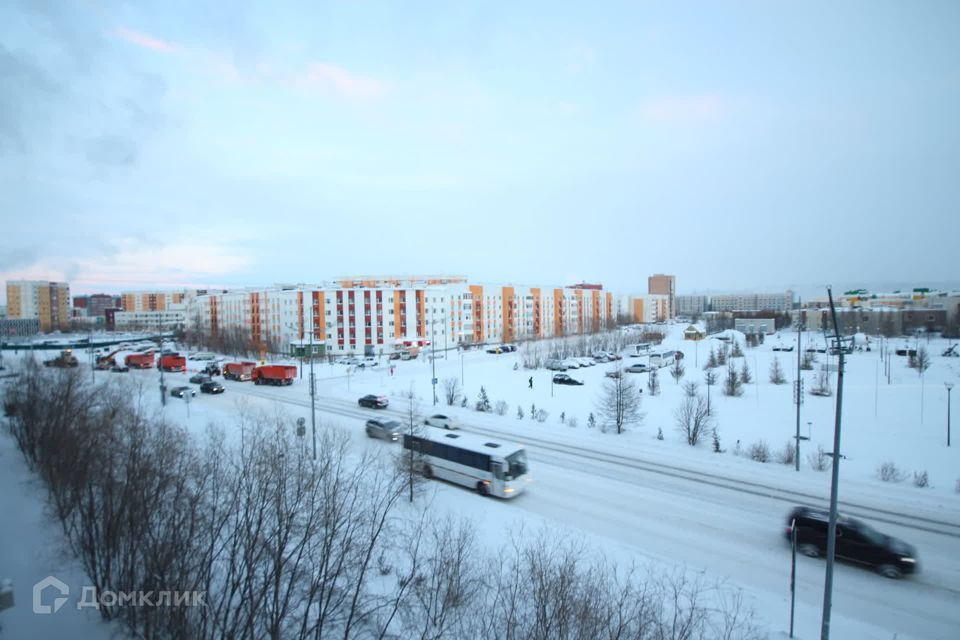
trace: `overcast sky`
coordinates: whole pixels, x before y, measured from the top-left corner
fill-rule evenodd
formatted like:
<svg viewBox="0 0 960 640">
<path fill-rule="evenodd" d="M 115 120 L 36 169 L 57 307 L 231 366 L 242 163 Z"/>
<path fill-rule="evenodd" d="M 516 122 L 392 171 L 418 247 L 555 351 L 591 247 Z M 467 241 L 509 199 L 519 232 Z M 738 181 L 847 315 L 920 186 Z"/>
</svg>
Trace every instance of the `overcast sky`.
<svg viewBox="0 0 960 640">
<path fill-rule="evenodd" d="M 463 274 L 478 282 L 557 285 L 589 280 L 622 292 L 644 292 L 649 273 L 674 273 L 679 292 L 781 288 L 797 283 L 924 282 L 954 279 L 960 217 L 960 1 L 604 3 L 525 2 L 214 2 L 11 1 L 0 5 L 0 277 L 68 280 L 76 293 L 157 287 L 262 285 L 368 274 Z"/>
</svg>

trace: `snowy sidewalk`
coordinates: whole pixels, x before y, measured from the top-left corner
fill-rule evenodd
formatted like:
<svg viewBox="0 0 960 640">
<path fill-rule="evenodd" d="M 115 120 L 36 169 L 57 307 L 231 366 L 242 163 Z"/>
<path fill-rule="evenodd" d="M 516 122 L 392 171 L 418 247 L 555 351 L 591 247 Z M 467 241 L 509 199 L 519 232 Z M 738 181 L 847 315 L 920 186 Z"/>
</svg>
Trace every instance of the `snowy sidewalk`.
<svg viewBox="0 0 960 640">
<path fill-rule="evenodd" d="M 90 607 L 79 611 L 76 606 L 85 582 L 83 571 L 66 550 L 57 523 L 44 513 L 45 494 L 40 482 L 28 469 L 12 438 L 6 433 L 5 424 L 0 433 L 0 580 L 9 579 L 13 582 L 15 606 L 0 613 L 0 638 L 14 640 L 52 640 L 66 638 L 81 640 L 104 640 L 113 637 L 111 632 L 120 632 L 119 627 L 102 623 L 98 612 Z M 55 613 L 43 614 L 33 612 L 33 586 L 51 575 L 66 584 L 69 590 L 66 600 Z M 49 586 L 42 592 L 39 604 L 50 606 L 61 596 L 56 586 Z"/>
</svg>

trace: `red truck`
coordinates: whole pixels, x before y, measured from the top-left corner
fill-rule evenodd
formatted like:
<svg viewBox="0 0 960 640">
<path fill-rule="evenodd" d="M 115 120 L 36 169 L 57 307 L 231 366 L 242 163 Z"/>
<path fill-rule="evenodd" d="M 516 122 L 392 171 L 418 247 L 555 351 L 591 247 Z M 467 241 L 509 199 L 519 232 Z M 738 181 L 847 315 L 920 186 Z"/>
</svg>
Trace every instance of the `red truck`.
<svg viewBox="0 0 960 640">
<path fill-rule="evenodd" d="M 297 368 L 293 365 L 266 365 L 257 367 L 252 371 L 252 378 L 255 384 L 286 385 L 291 385 L 297 376 Z"/>
<path fill-rule="evenodd" d="M 256 367 L 256 362 L 234 362 L 225 364 L 223 368 L 223 378 L 231 380 L 242 381 L 251 380 L 253 372 Z"/>
<path fill-rule="evenodd" d="M 144 369 L 147 369 L 152 367 L 154 363 L 154 352 L 147 352 L 145 353 L 136 353 L 127 355 L 125 359 L 125 364 L 129 367 Z"/>
<path fill-rule="evenodd" d="M 186 370 L 186 359 L 184 356 L 169 354 L 160 356 L 156 367 L 168 372 L 181 372 Z"/>
</svg>

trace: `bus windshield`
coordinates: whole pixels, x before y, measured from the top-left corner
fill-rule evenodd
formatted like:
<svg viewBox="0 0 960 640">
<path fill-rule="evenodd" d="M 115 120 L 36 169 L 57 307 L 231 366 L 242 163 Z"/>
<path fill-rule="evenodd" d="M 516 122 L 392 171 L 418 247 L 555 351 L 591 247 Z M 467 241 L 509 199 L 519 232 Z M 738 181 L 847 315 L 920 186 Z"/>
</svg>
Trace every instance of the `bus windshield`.
<svg viewBox="0 0 960 640">
<path fill-rule="evenodd" d="M 527 473 L 527 459 L 525 450 L 520 450 L 506 457 L 508 468 L 505 470 L 506 480 L 510 480 L 515 479 Z"/>
</svg>

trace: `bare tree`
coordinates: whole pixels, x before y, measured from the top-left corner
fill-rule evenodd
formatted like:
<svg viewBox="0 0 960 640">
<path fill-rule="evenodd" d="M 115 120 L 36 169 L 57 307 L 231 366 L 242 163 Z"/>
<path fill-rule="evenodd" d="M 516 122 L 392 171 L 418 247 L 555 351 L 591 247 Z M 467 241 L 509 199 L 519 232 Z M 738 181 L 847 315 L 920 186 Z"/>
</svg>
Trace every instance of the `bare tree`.
<svg viewBox="0 0 960 640">
<path fill-rule="evenodd" d="M 660 387 L 658 370 L 655 368 L 650 371 L 648 375 L 647 386 L 649 392 L 651 396 L 655 396 L 659 394 L 660 390 Z"/>
<path fill-rule="evenodd" d="M 914 368 L 918 371 L 918 375 L 922 377 L 925 372 L 931 365 L 931 358 L 925 346 L 920 346 L 914 359 Z"/>
<path fill-rule="evenodd" d="M 448 377 L 443 380 L 443 385 L 445 397 L 448 406 L 452 406 L 456 403 L 460 396 L 461 392 L 459 379 L 455 377 Z"/>
<path fill-rule="evenodd" d="M 696 446 L 702 437 L 711 431 L 711 420 L 707 412 L 706 400 L 698 395 L 685 397 L 675 412 L 676 425 L 677 429 L 684 437 L 688 445 Z"/>
<path fill-rule="evenodd" d="M 615 427 L 619 435 L 627 425 L 641 422 L 644 416 L 641 410 L 641 397 L 632 381 L 621 375 L 619 378 L 606 378 L 602 394 L 598 400 L 597 409 L 598 414 L 609 424 Z"/>
<path fill-rule="evenodd" d="M 698 393 L 699 384 L 695 381 L 689 381 L 683 384 L 683 388 L 686 396 L 691 397 L 695 397 Z"/>
</svg>

